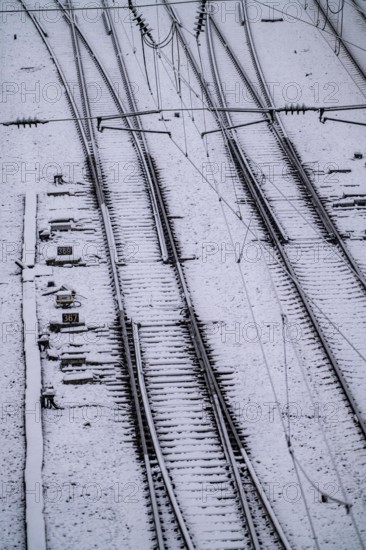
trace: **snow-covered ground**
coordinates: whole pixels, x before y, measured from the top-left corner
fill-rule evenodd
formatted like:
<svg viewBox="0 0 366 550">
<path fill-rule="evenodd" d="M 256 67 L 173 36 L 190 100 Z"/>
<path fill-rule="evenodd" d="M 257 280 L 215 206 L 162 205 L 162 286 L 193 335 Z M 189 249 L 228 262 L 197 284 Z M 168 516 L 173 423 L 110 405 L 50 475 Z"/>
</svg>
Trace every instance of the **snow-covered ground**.
<svg viewBox="0 0 366 550">
<path fill-rule="evenodd" d="M 145 129 L 171 131 L 171 136 L 147 133 L 147 145 L 154 160 L 194 306 L 221 390 L 269 501 L 293 548 L 357 549 L 366 547 L 365 515 L 366 463 L 365 441 L 299 297 L 286 274 L 219 132 L 202 140 L 200 132 L 217 128 L 214 114 L 197 110 L 204 104 L 199 83 L 181 48 L 175 40 L 156 57 L 145 45 L 146 73 L 139 31 L 124 10 L 112 10 L 137 108 L 141 111 L 163 107 L 171 112 L 141 117 Z M 42 473 L 47 549 L 71 548 L 154 548 L 156 543 L 144 463 L 124 359 L 102 219 L 86 169 L 85 155 L 75 123 L 70 120 L 23 128 L 0 126 L 2 146 L 1 219 L 2 262 L 0 283 L 2 336 L 0 380 L 2 442 L 1 446 L 0 549 L 26 548 L 25 507 L 24 480 L 26 449 L 25 428 L 32 412 L 25 409 L 25 379 L 24 330 L 35 333 L 36 327 L 22 326 L 22 271 L 14 262 L 22 258 L 25 193 L 30 190 L 37 194 L 37 232 L 59 218 L 73 219 L 79 230 L 55 233 L 50 242 L 37 239 L 37 264 L 44 267 L 58 246 L 73 246 L 83 266 L 51 266 L 52 275 L 36 276 L 38 331 L 65 312 L 55 306 L 55 294 L 45 295 L 53 283 L 75 289 L 87 331 L 51 334 L 51 349 L 41 353 L 42 382 L 54 384 L 59 410 L 43 410 L 41 426 L 44 440 Z M 182 322 L 182 303 L 173 266 L 162 265 L 148 190 L 128 133 L 104 130 L 103 135 L 96 132 L 110 213 L 118 245 L 119 271 L 127 317 L 142 323 L 142 339 L 148 389 L 165 454 L 180 504 L 198 548 L 250 548 L 236 508 L 235 490 L 223 468 L 224 459 L 217 451 L 218 440 L 211 418 L 206 417 L 206 393 L 184 331 L 165 328 L 160 342 L 154 325 Z M 271 170 L 273 181 L 301 210 L 302 218 L 284 208 L 268 182 L 262 186 L 292 240 L 288 247 L 293 258 L 301 251 L 298 264 L 305 290 L 328 315 L 321 318 L 329 343 L 340 362 L 361 411 L 365 414 L 365 291 L 354 282 L 342 260 L 328 266 L 325 238 L 312 243 L 314 226 L 321 233 L 318 220 L 291 177 L 283 177 L 284 162 L 263 124 L 238 132 L 241 146 L 262 171 Z M 318 106 L 363 104 L 366 84 L 343 53 L 336 57 L 333 38 L 312 24 L 315 8 L 297 4 L 299 19 L 270 23 L 260 19 L 281 17 L 288 3 L 278 2 L 274 13 L 261 4 L 251 4 L 251 29 L 262 68 L 277 108 L 292 102 Z M 279 115 L 304 165 L 314 168 L 312 181 L 334 223 L 366 276 L 365 206 L 334 207 L 341 198 L 365 195 L 365 157 L 354 160 L 354 152 L 365 154 L 364 127 L 334 122 L 319 124 L 318 113 Z M 72 111 L 54 65 L 31 20 L 23 14 L 5 15 L 2 22 L 2 84 L 1 122 L 21 118 L 72 119 Z M 77 12 L 79 26 L 102 61 L 126 110 L 128 102 L 110 37 L 106 34 L 101 12 Z M 67 78 L 80 110 L 81 98 L 69 27 L 56 11 L 37 15 Z M 239 15 L 238 1 L 210 3 L 218 23 L 254 85 L 260 89 Z M 204 31 L 198 49 L 192 32 L 199 2 L 175 6 L 184 35 L 213 95 L 217 99 Z M 93 117 L 117 113 L 117 107 L 85 47 L 80 45 Z M 224 92 L 230 107 L 253 107 L 253 102 L 223 50 L 215 43 Z M 365 23 L 349 1 L 345 6 L 344 37 L 353 42 L 352 51 L 365 72 Z M 76 352 L 86 357 L 87 370 L 98 381 L 82 385 L 64 384 L 66 374 L 80 370 L 61 366 L 61 357 Z M 172 25 L 164 5 L 140 8 L 158 42 L 167 36 Z M 343 112 L 339 117 L 365 122 L 365 111 Z M 175 363 L 184 362 L 185 383 L 176 376 Z M 233 115 L 233 123 L 252 121 L 257 115 Z M 173 519 L 160 501 L 164 523 Z M 175 535 L 168 533 L 167 548 L 176 546 Z M 193 420 L 187 420 L 190 398 L 194 403 Z M 62 173 L 65 183 L 55 185 L 53 176 Z M 213 458 L 213 474 L 207 474 L 210 452 Z M 325 257 L 310 258 L 316 247 Z M 180 96 L 174 71 L 180 70 Z M 200 430 L 208 434 L 200 449 Z M 329 173 L 330 169 L 352 169 L 348 172 Z M 227 511 L 227 525 L 217 519 Z M 295 461 L 288 450 L 289 432 Z M 71 194 L 56 197 L 61 187 Z M 175 396 L 180 413 L 172 412 Z M 211 490 L 204 493 L 204 475 Z M 202 499 L 196 484 L 202 483 Z"/>
</svg>

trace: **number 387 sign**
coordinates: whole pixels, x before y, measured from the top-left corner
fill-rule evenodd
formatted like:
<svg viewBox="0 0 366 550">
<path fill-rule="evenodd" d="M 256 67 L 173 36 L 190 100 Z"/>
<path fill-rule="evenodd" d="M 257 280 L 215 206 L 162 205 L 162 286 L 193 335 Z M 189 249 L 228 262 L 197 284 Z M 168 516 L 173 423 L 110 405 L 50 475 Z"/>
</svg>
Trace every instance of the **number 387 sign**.
<svg viewBox="0 0 366 550">
<path fill-rule="evenodd" d="M 62 315 L 62 319 L 63 323 L 78 323 L 79 321 L 79 313 L 65 313 L 63 314 Z"/>
</svg>

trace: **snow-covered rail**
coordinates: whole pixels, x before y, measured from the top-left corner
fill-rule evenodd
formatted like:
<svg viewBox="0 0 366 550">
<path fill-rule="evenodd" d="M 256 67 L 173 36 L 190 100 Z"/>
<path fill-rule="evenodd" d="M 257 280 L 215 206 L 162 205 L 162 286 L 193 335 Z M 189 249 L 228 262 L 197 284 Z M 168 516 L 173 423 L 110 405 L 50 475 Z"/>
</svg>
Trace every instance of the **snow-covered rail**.
<svg viewBox="0 0 366 550">
<path fill-rule="evenodd" d="M 347 363 L 346 351 L 358 353 L 351 341 L 340 332 L 340 336 L 343 343 L 343 354 L 339 359 L 336 355 L 337 344 L 333 346 L 325 334 L 319 318 L 337 331 L 337 325 L 325 311 L 317 305 L 316 294 L 312 294 L 314 284 L 319 278 L 317 273 L 306 264 L 296 265 L 290 261 L 292 242 L 305 250 L 305 256 L 309 255 L 314 244 L 313 240 L 314 227 L 319 228 L 319 217 L 325 231 L 320 237 L 321 243 L 327 242 L 327 246 L 335 249 L 332 253 L 334 262 L 324 267 L 324 278 L 328 279 L 335 274 L 337 278 L 337 285 L 346 303 L 351 299 L 364 310 L 364 276 L 343 243 L 328 215 L 321 213 L 325 210 L 317 198 L 318 207 L 312 212 L 300 190 L 295 196 L 294 207 L 292 203 L 288 212 L 284 210 L 279 215 L 279 221 L 292 238 L 288 246 L 281 241 L 281 235 L 278 231 L 278 225 L 272 223 L 275 216 L 268 216 L 263 207 L 262 196 L 254 191 L 259 187 L 255 185 L 256 177 L 238 136 L 228 129 L 233 123 L 229 113 L 222 114 L 217 111 L 216 107 L 226 107 L 227 103 L 223 90 L 211 33 L 212 17 L 208 16 L 207 33 L 208 56 L 212 69 L 212 73 L 219 99 L 217 104 L 210 91 L 181 28 L 177 25 L 176 29 L 187 58 L 204 93 L 208 105 L 215 115 L 216 122 L 221 130 L 228 149 L 237 164 L 239 180 L 244 177 L 245 184 L 248 188 L 264 224 L 278 252 L 286 274 L 294 286 L 316 335 L 334 372 L 364 437 L 366 437 L 366 422 L 360 406 L 360 400 L 355 397 L 359 385 L 349 376 Z M 241 77 L 244 79 L 244 72 L 222 33 L 218 32 L 219 42 Z M 288 200 L 283 194 L 287 192 L 269 185 L 264 188 L 267 198 L 272 194 L 271 211 L 277 203 Z M 281 141 L 287 160 L 294 164 L 295 159 L 288 145 L 286 135 L 282 135 Z M 165 1 L 167 11 L 172 21 L 178 21 L 175 8 Z M 299 222 L 296 227 L 290 222 L 293 214 L 299 217 Z M 330 229 L 335 243 L 325 241 Z M 271 129 L 266 129 L 262 135 L 271 138 Z M 328 307 L 333 311 L 333 301 L 329 295 Z M 300 181 L 307 176 L 303 170 L 298 176 Z M 225 63 L 220 66 L 225 68 L 230 71 L 229 65 Z M 357 287 L 357 299 L 352 295 Z M 273 146 L 268 146 L 268 151 L 273 150 Z M 363 362 L 362 353 L 358 360 Z M 219 31 L 218 26 L 213 24 L 214 28 Z M 281 135 L 279 129 L 276 137 Z M 245 78 L 246 86 L 249 80 Z M 357 373 L 354 368 L 355 378 Z"/>
<path fill-rule="evenodd" d="M 290 247 L 286 250 L 271 227 L 266 223 L 269 230 L 289 274 L 299 294 L 329 360 L 334 370 L 352 409 L 357 418 L 362 431 L 366 438 L 366 422 L 358 404 L 350 388 L 349 384 L 333 351 L 326 338 L 318 319 L 319 310 L 313 308 L 311 299 L 304 290 L 304 286 L 296 270 L 289 259 Z M 366 288 L 365 278 L 342 239 L 314 190 L 311 198 L 316 198 L 313 202 L 326 230 L 331 231 L 330 235 L 334 238 L 335 242 L 340 248 L 349 264 L 351 269 L 349 276 L 346 281 L 343 292 L 348 293 L 351 298 L 354 289 L 360 283 Z M 226 100 L 222 88 L 212 40 L 211 23 L 217 34 L 220 42 L 224 47 L 236 68 L 246 84 L 249 82 L 242 67 L 223 35 L 213 17 L 209 17 L 207 25 L 207 36 L 211 63 L 214 68 L 213 72 L 217 88 L 219 93 L 222 106 L 226 106 Z M 306 187 L 313 189 L 312 185 L 295 154 L 285 133 L 282 137 L 274 124 L 274 131 L 282 146 L 288 158 L 296 168 L 302 181 L 306 183 Z M 236 144 L 236 151 L 239 153 L 242 165 L 248 165 L 242 152 L 239 142 L 234 137 Z M 341 251 L 334 256 L 339 260 L 335 264 L 336 271 L 342 271 Z M 311 242 L 304 240 L 303 247 L 311 249 Z M 231 125 L 230 114 L 226 114 L 227 124 Z M 254 94 L 259 106 L 263 107 L 257 94 Z M 280 131 L 286 132 L 281 124 Z M 283 223 L 286 228 L 289 221 Z M 301 279 L 306 278 L 306 272 Z M 296 214 L 300 214 L 299 207 Z M 254 93 L 252 86 L 250 91 Z M 328 246 L 332 246 L 330 242 Z"/>
<path fill-rule="evenodd" d="M 279 541 L 285 549 L 290 547 L 285 535 L 263 491 L 231 418 L 213 372 L 201 334 L 188 288 L 185 280 L 182 263 L 180 259 L 164 201 L 151 157 L 148 153 L 148 148 L 143 132 L 139 136 L 148 158 L 149 174 L 146 174 L 152 187 L 151 193 L 154 198 L 154 218 L 159 218 L 157 228 L 164 227 L 165 231 L 166 249 L 171 251 L 172 260 L 177 272 L 178 278 L 184 298 L 191 335 L 197 357 L 205 374 L 205 380 L 209 391 L 216 424 L 218 425 L 222 443 L 227 459 L 231 466 L 234 476 L 239 497 L 254 548 L 259 547 L 257 531 L 247 501 L 247 497 L 244 493 L 240 473 L 241 466 L 240 462 L 244 462 L 252 482 L 273 526 Z M 127 91 L 131 112 L 137 111 L 124 62 L 113 21 L 107 12 L 114 48 L 116 53 L 121 76 Z M 138 130 L 142 128 L 138 115 L 134 119 Z M 137 326 L 135 328 L 135 341 L 139 343 Z M 103 5 L 107 6 L 107 1 L 103 0 Z M 240 455 L 239 461 L 234 457 Z M 231 441 L 235 442 L 234 447 Z"/>
<path fill-rule="evenodd" d="M 143 451 L 157 541 L 159 549 L 164 549 L 164 539 L 157 502 L 152 470 L 152 454 L 148 449 L 147 440 L 149 436 L 153 443 L 154 450 L 169 498 L 182 538 L 188 550 L 192 550 L 194 547 L 177 502 L 169 476 L 160 450 L 156 442 L 156 434 L 153 429 L 153 417 L 145 398 L 146 392 L 140 376 L 138 356 L 136 352 L 137 374 L 136 379 L 133 370 L 133 364 L 129 349 L 128 335 L 124 308 L 122 300 L 122 290 L 116 267 L 117 262 L 116 247 L 113 228 L 103 194 L 103 179 L 101 173 L 101 163 L 95 138 L 91 112 L 81 53 L 75 23 L 75 18 L 72 11 L 70 15 L 67 19 L 70 25 L 78 72 L 82 99 L 87 117 L 87 123 L 92 155 L 91 164 L 95 166 L 94 181 L 97 188 L 97 193 L 100 197 L 99 204 L 103 214 L 104 227 L 110 252 L 110 257 L 119 310 L 119 317 L 123 338 L 126 358 L 138 422 L 138 433 Z M 143 425 L 147 422 L 148 430 Z M 141 404 L 139 396 L 143 399 Z"/>
<path fill-rule="evenodd" d="M 212 523 L 211 533 L 226 547 L 246 547 L 245 538 L 249 539 L 253 548 L 259 548 L 263 542 L 286 548 L 290 546 L 263 491 L 228 410 L 212 369 L 195 314 L 153 162 L 141 137 L 136 140 L 142 144 L 139 151 L 145 181 L 139 181 L 143 193 L 135 195 L 136 189 L 124 190 L 124 201 L 111 188 L 105 189 L 102 172 L 102 164 L 91 118 L 93 114 L 88 98 L 81 42 L 87 48 L 95 65 L 102 75 L 111 95 L 121 112 L 122 107 L 113 93 L 107 73 L 82 34 L 73 16 L 64 11 L 65 19 L 70 27 L 78 75 L 81 102 L 87 123 L 83 126 L 81 111 L 69 90 L 66 77 L 47 37 L 32 14 L 28 12 L 57 68 L 68 97 L 86 155 L 104 225 L 126 363 L 128 368 L 138 423 L 138 436 L 143 451 L 159 549 L 164 547 L 163 524 L 168 538 L 183 540 L 186 547 L 200 546 L 200 519 Z M 144 236 L 150 235 L 151 246 L 139 265 L 134 261 L 118 262 L 124 230 L 132 231 L 135 227 Z M 233 490 L 233 494 L 225 497 L 225 511 L 218 500 L 205 513 L 207 495 L 213 491 L 208 476 L 212 471 L 213 459 L 215 463 L 215 477 Z M 162 474 L 171 507 L 177 520 L 179 536 L 173 532 L 164 500 L 165 495 L 158 477 Z M 140 296 L 145 290 L 157 295 L 158 306 L 152 314 Z M 144 343 L 140 345 L 140 336 L 134 324 L 134 339 L 127 320 L 128 316 L 138 320 Z M 161 249 L 157 254 L 155 240 L 151 238 L 151 231 L 146 231 L 146 219 L 152 224 Z M 185 496 L 186 487 L 185 476 L 191 471 L 193 485 L 190 496 Z M 194 506 L 183 513 L 180 503 L 194 501 Z M 146 387 L 141 377 L 143 363 L 146 376 L 152 378 Z M 133 228 L 128 227 L 130 205 L 133 205 Z M 227 526 L 224 517 L 229 507 L 233 522 Z M 120 63 L 122 80 L 128 84 L 128 79 Z M 189 467 L 181 457 L 190 452 Z M 206 433 L 208 448 L 202 443 L 202 433 Z M 268 524 L 260 520 L 262 509 L 265 513 Z M 248 495 L 244 488 L 249 483 L 253 486 Z M 171 381 L 177 389 L 169 395 Z M 164 433 L 176 433 L 174 438 L 164 436 Z M 118 52 L 118 44 L 112 31 L 112 37 Z M 165 402 L 167 390 L 171 402 Z M 192 402 L 196 406 L 192 417 Z M 162 451 L 157 445 L 158 437 Z M 177 407 L 178 415 L 173 412 Z"/>
<path fill-rule="evenodd" d="M 108 247 L 112 276 L 117 304 L 119 320 L 123 339 L 126 364 L 129 370 L 131 387 L 136 409 L 140 441 L 143 451 L 153 510 L 156 511 L 156 502 L 152 477 L 150 471 L 150 460 L 147 447 L 138 394 L 133 371 L 129 345 L 129 340 L 119 280 L 116 263 L 116 245 L 108 211 L 105 203 L 100 170 L 100 164 L 91 122 L 89 119 L 89 134 L 88 136 L 81 122 L 81 116 L 68 84 L 66 77 L 48 39 L 34 16 L 28 11 L 24 2 L 20 0 L 39 33 L 48 50 L 51 57 L 56 66 L 60 79 L 65 89 L 85 152 L 95 189 L 99 207 L 103 218 L 105 234 Z M 73 45 L 76 50 L 76 56 L 80 81 L 81 92 L 84 102 L 85 109 L 89 112 L 88 97 L 86 92 L 85 79 L 73 18 L 69 18 L 72 31 Z M 157 524 L 156 530 L 160 548 L 162 543 L 161 532 Z M 157 518 L 156 512 L 153 517 Z"/>
<path fill-rule="evenodd" d="M 335 241 L 341 249 L 352 270 L 357 276 L 358 279 L 366 291 L 366 282 L 365 275 L 361 270 L 347 247 L 319 197 L 295 150 L 279 115 L 274 110 L 273 115 L 274 122 L 272 129 L 280 146 L 288 161 L 296 172 L 302 184 L 306 190 L 330 239 Z M 251 32 L 250 19 L 247 12 L 247 5 L 245 1 L 242 2 L 246 23 L 244 27 L 251 57 L 263 95 L 264 102 L 247 76 L 243 67 L 221 31 L 219 25 L 213 16 L 209 18 L 209 28 L 211 23 L 220 40 L 237 71 L 254 100 L 258 108 L 274 108 L 275 106 L 261 66 L 258 54 L 255 47 L 253 37 Z M 268 115 L 267 120 L 272 122 Z"/>
<path fill-rule="evenodd" d="M 345 41 L 337 29 L 331 9 L 326 9 L 321 0 L 313 0 L 314 3 L 318 11 L 318 24 L 321 28 L 325 28 L 331 32 L 335 39 L 336 43 L 339 43 L 339 50 L 338 54 L 343 54 L 345 61 L 352 72 L 356 81 L 359 85 L 365 96 L 366 90 L 366 67 L 357 60 L 352 50 L 352 42 L 350 45 L 346 39 Z M 360 11 L 356 2 L 352 2 L 351 6 L 356 12 Z M 363 6 L 363 11 L 360 12 L 362 17 L 362 22 L 365 22 L 365 9 Z"/>
</svg>

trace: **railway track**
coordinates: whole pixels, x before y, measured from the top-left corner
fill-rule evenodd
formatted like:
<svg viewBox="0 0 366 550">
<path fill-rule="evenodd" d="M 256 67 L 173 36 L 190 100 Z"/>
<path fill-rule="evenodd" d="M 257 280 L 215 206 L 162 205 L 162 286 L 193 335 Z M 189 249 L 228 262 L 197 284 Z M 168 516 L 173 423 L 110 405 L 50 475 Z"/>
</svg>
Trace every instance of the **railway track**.
<svg viewBox="0 0 366 550">
<path fill-rule="evenodd" d="M 198 81 L 205 94 L 208 105 L 216 116 L 216 122 L 221 128 L 227 146 L 239 169 L 239 178 L 243 177 L 265 226 L 278 252 L 286 271 L 295 287 L 312 325 L 348 401 L 350 408 L 355 415 L 364 438 L 366 434 L 366 425 L 360 406 L 360 399 L 356 400 L 354 395 L 358 388 L 354 381 L 352 386 L 352 378 L 344 374 L 349 372 L 348 360 L 345 354 L 337 357 L 335 351 L 336 347 L 335 340 L 332 346 L 323 329 L 325 318 L 329 326 L 329 316 L 322 314 L 324 310 L 316 307 L 315 298 L 317 294 L 314 290 L 314 282 L 317 277 L 314 272 L 307 279 L 307 266 L 292 265 L 289 257 L 291 243 L 286 246 L 286 239 L 279 229 L 280 225 L 271 223 L 271 218 L 265 210 L 262 196 L 257 190 L 259 186 L 248 160 L 243 152 L 240 140 L 227 129 L 234 124 L 228 113 L 224 115 L 215 110 L 219 107 L 226 106 L 226 101 L 221 88 L 215 55 L 213 51 L 211 34 L 209 29 L 211 17 L 208 17 L 208 24 L 207 35 L 209 55 L 213 75 L 220 103 L 216 104 L 211 96 L 188 44 L 185 39 L 182 30 L 177 26 L 177 32 L 181 43 Z M 336 264 L 328 267 L 326 276 L 329 281 L 335 268 L 344 280 L 340 283 L 340 288 L 346 289 L 344 304 L 352 297 L 355 288 L 359 288 L 357 300 L 359 304 L 363 302 L 364 294 L 361 290 L 358 278 L 352 276 L 352 272 L 345 265 L 345 259 L 338 259 L 342 252 L 338 251 L 335 256 Z M 304 229 L 310 229 L 305 217 L 305 224 L 301 224 L 299 233 L 290 236 L 303 246 L 307 256 L 313 245 L 311 231 L 305 239 L 303 235 Z M 171 21 L 179 21 L 174 9 L 167 1 L 166 6 Z M 224 49 L 232 60 L 236 57 L 230 50 L 228 43 L 224 40 Z M 284 210 L 281 221 L 286 231 L 290 224 L 290 216 L 284 226 L 283 218 Z M 331 311 L 334 312 L 333 303 L 334 295 L 331 290 L 329 301 L 332 305 Z M 350 351 L 349 341 L 344 343 L 344 352 Z M 276 195 L 273 201 L 266 200 L 273 207 L 278 196 L 276 188 Z M 316 226 L 316 219 L 310 214 L 311 224 Z M 358 356 L 361 369 L 363 358 Z M 287 194 L 291 196 L 293 192 L 289 187 Z M 272 189 L 270 185 L 265 189 L 268 193 Z M 297 200 L 301 199 L 301 195 L 295 195 Z M 362 338 L 359 343 L 362 350 Z M 239 63 L 235 60 L 236 69 Z M 305 210 L 300 218 L 304 218 Z M 324 316 L 321 323 L 320 316 Z M 273 221 L 277 216 L 272 216 Z M 343 361 L 342 367 L 339 361 Z M 348 274 L 344 275 L 345 269 Z M 286 193 L 285 189 L 281 194 Z"/>
<path fill-rule="evenodd" d="M 103 177 L 101 173 L 101 163 L 91 121 L 87 119 L 87 131 L 85 131 L 80 121 L 81 116 L 68 88 L 67 81 L 57 60 L 47 40 L 46 44 L 53 60 L 55 63 L 69 99 L 87 157 L 88 162 L 97 197 L 99 208 L 103 217 L 105 236 L 108 244 L 109 260 L 118 310 L 118 315 L 124 348 L 125 360 L 127 365 L 137 420 L 139 439 L 143 454 L 153 513 L 158 548 L 164 548 L 164 536 L 162 530 L 160 518 L 157 508 L 157 500 L 155 488 L 157 481 L 157 474 L 154 470 L 159 469 L 158 462 L 152 459 L 154 446 L 147 440 L 145 424 L 146 419 L 143 415 L 143 409 L 140 405 L 140 395 L 135 379 L 130 350 L 130 337 L 127 326 L 121 292 L 119 276 L 117 272 L 117 260 L 116 251 L 120 249 L 114 239 L 113 229 L 105 202 L 103 186 Z M 80 88 L 80 94 L 86 117 L 91 117 L 90 105 L 88 99 L 83 63 L 76 31 L 74 18 L 70 15 L 69 20 L 73 45 L 78 72 Z M 182 538 L 187 548 L 193 547 L 188 533 L 177 504 L 169 477 L 163 477 L 165 483 L 174 514 L 178 523 Z M 32 17 L 33 21 L 39 31 L 36 20 Z M 117 399 L 121 396 L 117 395 Z"/>
<path fill-rule="evenodd" d="M 87 92 L 87 75 L 96 70 L 101 74 L 111 98 L 123 115 L 123 109 L 112 89 L 108 75 L 83 34 L 74 16 L 64 7 L 64 19 L 70 28 L 79 84 L 80 108 L 68 88 L 66 77 L 48 38 L 34 16 L 28 12 L 54 62 L 65 89 L 85 152 L 103 222 L 123 348 L 137 417 L 138 434 L 143 453 L 158 547 L 163 548 L 182 544 L 192 549 L 202 535 L 199 547 L 256 548 L 268 544 L 291 548 L 259 482 L 227 407 L 211 366 L 208 353 L 204 345 L 170 224 L 153 161 L 141 136 L 136 139 L 134 129 L 140 129 L 138 117 L 133 117 L 135 127 L 127 123 L 138 152 L 139 165 L 144 179 L 135 178 L 124 191 L 114 189 L 103 172 L 104 145 L 101 136 L 97 140 L 92 122 L 93 111 Z M 212 476 L 226 487 L 234 490 L 225 499 L 224 508 L 218 500 L 210 506 L 208 516 L 202 503 L 202 491 Z M 141 241 L 149 239 L 140 261 L 123 258 L 123 241 L 128 231 Z M 126 87 L 128 79 L 122 63 L 116 34 L 112 32 L 113 45 L 120 63 L 119 68 Z M 188 471 L 182 458 L 190 452 L 191 456 Z M 194 487 L 186 490 L 186 481 L 189 473 Z M 135 110 L 131 90 L 127 89 L 131 109 Z M 203 520 L 208 529 L 203 536 L 199 528 Z M 199 415 L 204 402 L 207 414 Z M 154 303 L 149 304 L 147 297 L 152 294 Z M 81 46 L 89 53 L 88 62 Z M 171 514 L 176 520 L 171 527 Z M 80 121 L 84 113 L 85 125 Z M 223 519 L 228 514 L 231 522 Z M 150 238 L 153 231 L 156 239 Z"/>
<path fill-rule="evenodd" d="M 283 273 L 282 272 L 280 277 L 278 277 L 278 283 L 279 293 L 282 303 L 286 305 L 286 310 L 288 307 L 291 312 L 291 318 L 298 318 L 301 325 L 303 320 L 304 316 L 308 317 L 308 314 L 305 309 L 304 314 L 300 312 L 300 317 L 298 317 L 299 310 L 298 303 L 298 299 L 299 297 L 296 288 L 294 293 L 293 282 L 291 278 L 284 282 Z M 322 376 L 319 377 L 324 379 L 318 381 L 320 387 L 318 388 L 322 387 L 324 391 L 330 392 L 329 395 L 337 392 L 340 388 L 339 385 L 337 389 L 337 383 L 335 378 L 331 375 L 332 383 L 329 382 L 329 368 L 330 366 L 327 360 L 323 358 L 320 365 L 314 358 L 314 363 L 312 363 L 312 367 L 322 372 Z M 336 268 L 340 272 L 349 273 L 349 267 L 342 267 L 344 260 L 343 258 Z M 344 362 L 343 362 L 342 366 L 345 372 L 349 375 L 350 374 L 349 365 L 347 361 L 347 357 L 343 357 Z M 365 436 L 359 433 L 355 440 L 359 440 L 357 445 L 362 447 L 362 438 Z M 217 114 L 217 118 L 219 115 L 216 111 L 215 107 L 213 107 L 208 100 L 207 104 L 210 109 L 212 113 Z M 220 68 L 227 67 L 227 61 L 221 57 L 220 60 Z M 308 243 L 303 243 L 310 251 L 312 246 L 310 238 Z M 183 48 L 187 54 L 189 48 L 186 44 L 182 40 Z M 200 77 L 198 73 L 201 72 L 197 68 L 196 76 L 199 84 L 201 85 Z M 227 72 L 225 75 L 225 81 L 235 81 L 235 79 L 228 77 Z M 307 334 L 307 338 L 311 338 L 314 342 L 318 339 L 313 335 Z M 348 413 L 348 418 L 351 424 L 353 424 L 353 416 Z M 353 429 L 355 433 L 358 429 L 354 430 L 354 424 L 353 427 L 349 426 L 348 433 L 352 432 Z M 358 375 L 355 368 L 353 371 L 354 381 Z M 202 78 L 207 81 L 207 73 L 203 72 Z M 334 345 L 334 349 L 337 349 L 336 337 L 332 343 Z M 179 21 L 185 20 L 180 17 L 179 18 L 174 16 L 174 20 Z M 359 542 L 362 548 L 363 546 L 362 540 L 359 536 Z M 279 266 L 275 266 L 279 269 L 275 269 L 275 271 L 283 271 Z M 332 392 L 329 387 L 330 383 L 334 387 Z M 206 90 L 206 99 L 209 94 L 208 90 Z M 352 292 L 349 294 L 348 292 L 348 297 L 351 298 Z M 347 405 L 349 408 L 349 402 L 346 397 Z M 311 292 L 313 292 L 315 288 L 310 288 Z M 302 278 L 301 282 L 303 285 L 304 278 Z M 275 275 L 275 279 L 277 279 L 278 273 Z M 359 294 L 363 297 L 363 291 Z M 350 318 L 352 318 L 352 312 L 350 312 Z M 313 330 L 313 326 L 310 330 L 311 334 Z M 194 69 L 194 61 L 191 65 L 192 65 Z M 338 399 L 342 399 L 339 394 Z M 190 59 L 188 55 L 188 59 L 190 63 Z M 329 274 L 328 272 L 327 278 L 329 278 Z M 320 344 L 322 347 L 322 343 L 320 340 Z M 362 369 L 362 361 L 360 367 Z M 173 18 L 169 17 L 170 21 Z M 312 294 L 313 299 L 315 294 Z M 350 407 L 347 411 L 350 412 Z M 314 271 L 312 275 L 314 278 Z M 310 369 L 310 363 L 308 368 Z M 204 84 L 202 87 L 205 88 Z M 306 268 L 303 270 L 306 271 Z M 359 342 L 362 344 L 362 341 Z M 317 367 L 314 365 L 317 364 Z M 217 150 L 217 146 L 215 149 Z M 324 346 L 323 349 L 324 352 Z M 311 369 L 314 372 L 312 368 Z"/>
<path fill-rule="evenodd" d="M 289 292 L 288 285 L 289 284 L 285 285 L 286 289 L 286 296 L 283 297 L 283 298 L 286 303 L 287 300 L 287 302 L 291 300 L 292 298 L 292 293 L 290 297 L 289 295 Z M 283 280 L 281 284 L 282 286 L 283 282 Z M 296 301 L 296 298 L 295 299 Z"/>
<path fill-rule="evenodd" d="M 357 12 L 358 14 L 361 18 L 363 22 L 366 22 L 366 14 L 363 5 L 358 3 L 356 0 L 352 0 L 352 4 Z"/>
<path fill-rule="evenodd" d="M 362 63 L 358 60 L 356 58 L 352 50 L 352 46 L 348 42 L 342 38 L 342 33 L 339 35 L 336 24 L 333 20 L 334 16 L 329 10 L 327 15 L 325 8 L 320 0 L 314 0 L 314 3 L 318 11 L 318 18 L 317 25 L 329 29 L 330 33 L 335 37 L 335 42 L 339 44 L 337 56 L 340 56 L 349 73 L 363 95 L 366 96 L 366 70 Z"/>
<path fill-rule="evenodd" d="M 366 283 L 365 276 L 345 244 L 340 234 L 318 195 L 308 175 L 304 169 L 289 137 L 278 113 L 274 112 L 273 117 L 275 123 L 272 127 L 278 142 L 290 164 L 297 173 L 301 182 L 308 193 L 330 239 L 335 241 L 340 247 L 345 258 L 348 262 L 351 269 L 366 290 Z M 251 85 L 249 80 L 235 55 L 231 51 L 230 56 L 238 71 L 248 87 L 258 106 L 262 108 L 275 108 L 274 103 L 261 66 L 258 54 L 256 50 L 251 29 L 250 18 L 247 9 L 246 0 L 242 0 L 243 11 L 246 23 L 244 27 L 251 58 L 265 102 L 262 101 L 260 95 L 256 93 L 255 87 Z M 219 27 L 212 18 L 216 32 L 220 34 Z M 219 40 L 225 41 L 222 33 Z"/>
</svg>

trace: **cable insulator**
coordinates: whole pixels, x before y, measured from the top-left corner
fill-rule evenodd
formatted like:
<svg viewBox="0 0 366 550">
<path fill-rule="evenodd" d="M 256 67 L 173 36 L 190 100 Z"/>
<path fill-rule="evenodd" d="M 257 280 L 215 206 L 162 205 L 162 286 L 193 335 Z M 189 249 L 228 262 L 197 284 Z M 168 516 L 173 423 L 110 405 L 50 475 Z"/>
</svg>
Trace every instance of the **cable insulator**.
<svg viewBox="0 0 366 550">
<path fill-rule="evenodd" d="M 45 120 L 33 119 L 29 118 L 27 119 L 23 118 L 25 119 L 17 119 L 13 121 L 2 123 L 3 126 L 9 126 L 16 125 L 19 129 L 22 125 L 25 129 L 26 126 L 32 127 L 34 124 L 36 128 L 38 124 L 45 124 L 49 122 Z"/>
<path fill-rule="evenodd" d="M 207 16 L 206 7 L 207 0 L 201 0 L 201 2 L 200 7 L 199 7 L 197 16 L 194 18 L 198 21 L 197 22 L 194 27 L 194 31 L 197 39 L 202 31 L 203 31 Z"/>
</svg>

